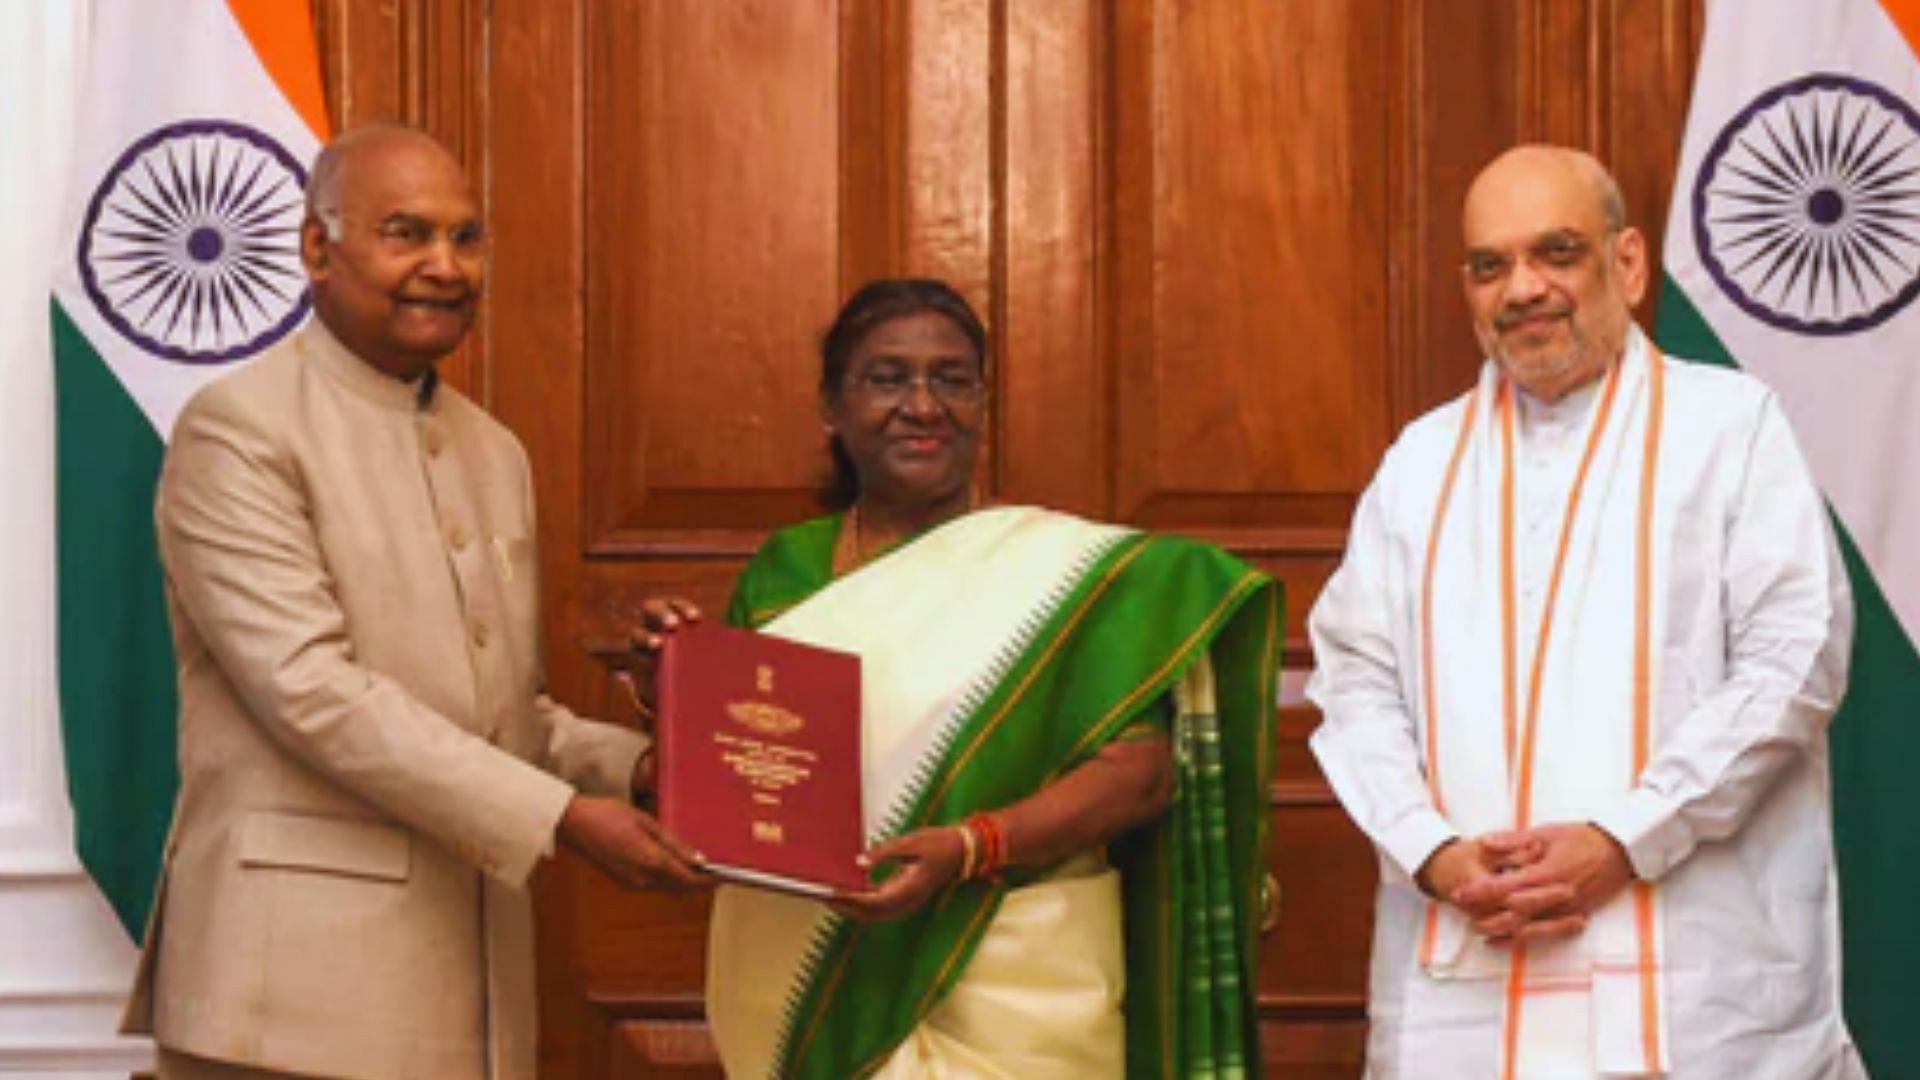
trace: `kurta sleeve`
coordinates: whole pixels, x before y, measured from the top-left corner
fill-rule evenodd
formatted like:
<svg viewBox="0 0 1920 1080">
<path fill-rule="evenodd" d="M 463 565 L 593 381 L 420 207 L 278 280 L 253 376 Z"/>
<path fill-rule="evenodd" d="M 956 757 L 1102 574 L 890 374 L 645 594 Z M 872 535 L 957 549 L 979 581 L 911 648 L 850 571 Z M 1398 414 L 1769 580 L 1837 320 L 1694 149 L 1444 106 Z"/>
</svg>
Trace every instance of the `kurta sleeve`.
<svg viewBox="0 0 1920 1080">
<path fill-rule="evenodd" d="M 648 735 L 612 724 L 581 718 L 555 701 L 545 692 L 536 697 L 535 707 L 547 736 L 547 764 L 550 769 L 582 791 L 595 795 L 630 799 L 634 767 L 651 742 Z"/>
<path fill-rule="evenodd" d="M 1309 743 L 1335 793 L 1356 823 L 1387 856 L 1391 866 L 1409 879 L 1442 844 L 1460 834 L 1435 807 L 1426 784 L 1415 718 L 1407 700 L 1391 620 L 1396 607 L 1391 594 L 1388 529 L 1381 478 L 1362 495 L 1342 564 L 1321 593 L 1308 622 L 1316 666 L 1306 693 L 1322 709 L 1323 719 Z"/>
<path fill-rule="evenodd" d="M 312 506 L 298 462 L 267 423 L 234 406 L 215 386 L 183 411 L 165 460 L 156 517 L 158 536 L 170 590 L 213 659 L 268 736 L 312 769 L 502 881 L 519 886 L 551 845 L 555 827 L 574 791 L 567 783 L 473 734 L 416 699 L 397 681 L 359 663 L 311 517 Z"/>
<path fill-rule="evenodd" d="M 1667 727 L 1638 785 L 1594 815 L 1594 822 L 1622 843 L 1638 877 L 1654 881 L 1685 860 L 1699 843 L 1734 836 L 1780 772 L 1805 757 L 1824 730 L 1844 693 L 1852 628 L 1851 597 L 1823 503 L 1775 397 L 1767 395 L 1740 471 L 1726 532 L 1723 571 L 1717 589 L 1724 602 L 1727 664 L 1723 681 L 1694 704 L 1681 722 Z"/>
</svg>

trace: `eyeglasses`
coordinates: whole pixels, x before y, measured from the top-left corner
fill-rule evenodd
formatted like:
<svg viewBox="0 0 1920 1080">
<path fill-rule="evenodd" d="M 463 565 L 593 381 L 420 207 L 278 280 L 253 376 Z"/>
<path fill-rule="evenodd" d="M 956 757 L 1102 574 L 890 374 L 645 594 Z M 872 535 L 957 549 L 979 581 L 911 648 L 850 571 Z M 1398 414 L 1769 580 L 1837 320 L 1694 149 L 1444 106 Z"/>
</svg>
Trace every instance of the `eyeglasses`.
<svg viewBox="0 0 1920 1080">
<path fill-rule="evenodd" d="M 1562 230 L 1545 234 L 1523 250 L 1503 251 L 1478 249 L 1467 252 L 1463 265 L 1468 280 L 1475 285 L 1492 285 L 1505 280 L 1521 260 L 1538 271 L 1549 273 L 1563 273 L 1577 268 L 1585 262 L 1594 247 L 1594 241 L 1576 231 Z M 1609 230 L 1608 238 L 1615 234 Z"/>
<path fill-rule="evenodd" d="M 907 400 L 916 387 L 923 386 L 935 400 L 949 407 L 971 407 L 979 404 L 984 397 L 986 388 L 984 381 L 977 373 L 964 369 L 943 369 L 921 374 L 913 374 L 903 368 L 876 366 L 854 374 L 846 380 L 846 386 L 866 401 L 876 406 L 892 408 Z"/>
<path fill-rule="evenodd" d="M 430 249 L 443 240 L 457 258 L 477 258 L 485 255 L 487 243 L 484 227 L 479 221 L 470 220 L 443 227 L 436 226 L 426 219 L 410 213 L 394 213 L 372 225 L 370 230 L 382 248 L 395 255 L 417 255 Z M 357 220 L 349 216 L 335 214 L 332 221 L 351 223 Z"/>
</svg>

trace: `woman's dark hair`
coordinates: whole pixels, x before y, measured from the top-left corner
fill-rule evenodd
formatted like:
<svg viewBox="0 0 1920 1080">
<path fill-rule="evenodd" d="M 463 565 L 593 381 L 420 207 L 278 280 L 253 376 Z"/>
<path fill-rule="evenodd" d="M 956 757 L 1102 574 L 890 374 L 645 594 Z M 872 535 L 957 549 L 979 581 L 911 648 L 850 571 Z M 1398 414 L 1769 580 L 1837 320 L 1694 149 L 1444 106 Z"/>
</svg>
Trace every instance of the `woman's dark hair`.
<svg viewBox="0 0 1920 1080">
<path fill-rule="evenodd" d="M 852 353 L 872 329 L 892 319 L 932 311 L 945 316 L 969 339 L 984 376 L 988 352 L 987 330 L 966 300 L 943 280 L 924 278 L 885 278 L 867 282 L 848 299 L 822 340 L 819 390 L 824 400 L 836 400 L 842 391 Z M 818 494 L 818 500 L 827 510 L 838 511 L 851 507 L 859 497 L 858 474 L 837 433 L 828 437 L 833 470 Z"/>
</svg>

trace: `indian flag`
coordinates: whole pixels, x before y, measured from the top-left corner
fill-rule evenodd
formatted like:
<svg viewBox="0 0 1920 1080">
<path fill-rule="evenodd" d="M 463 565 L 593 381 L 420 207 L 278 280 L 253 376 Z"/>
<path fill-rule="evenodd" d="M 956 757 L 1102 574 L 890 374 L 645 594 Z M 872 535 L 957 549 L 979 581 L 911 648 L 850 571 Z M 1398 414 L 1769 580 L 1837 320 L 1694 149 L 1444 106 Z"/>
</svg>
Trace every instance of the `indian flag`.
<svg viewBox="0 0 1920 1080">
<path fill-rule="evenodd" d="M 1846 1012 L 1872 1073 L 1920 1078 L 1920 829 L 1913 826 L 1914 762 L 1920 759 L 1920 414 L 1920 44 L 1920 0 L 1710 0 L 1705 39 L 1669 218 L 1658 336 L 1672 353 L 1739 366 L 1769 383 L 1779 394 L 1842 532 L 1859 611 L 1850 691 L 1833 729 L 1833 779 L 1844 923 Z"/>
<path fill-rule="evenodd" d="M 308 0 L 141 0 L 96 7 L 84 55 L 86 78 L 77 109 L 63 257 L 54 275 L 51 313 L 57 408 L 59 673 L 64 744 L 79 856 L 129 931 L 138 937 L 146 919 L 177 783 L 174 672 L 152 521 L 153 496 L 164 446 L 178 411 L 194 391 L 293 331 L 307 316 L 309 302 L 297 250 L 305 177 L 327 125 Z"/>
</svg>

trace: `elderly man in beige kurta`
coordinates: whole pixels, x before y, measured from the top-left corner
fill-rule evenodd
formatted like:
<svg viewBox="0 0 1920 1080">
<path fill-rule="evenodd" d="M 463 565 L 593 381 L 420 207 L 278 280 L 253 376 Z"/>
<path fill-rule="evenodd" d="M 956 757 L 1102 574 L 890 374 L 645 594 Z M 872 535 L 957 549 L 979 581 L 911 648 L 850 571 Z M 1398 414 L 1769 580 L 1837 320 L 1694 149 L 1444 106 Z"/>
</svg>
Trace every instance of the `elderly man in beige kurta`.
<svg viewBox="0 0 1920 1080">
<path fill-rule="evenodd" d="M 629 884 L 696 881 L 677 845 L 629 801 L 650 782 L 641 734 L 577 718 L 548 697 L 543 683 L 531 482 L 525 453 L 512 434 L 432 373 L 470 325 L 483 267 L 478 214 L 457 164 L 433 141 L 407 129 L 375 128 L 344 137 L 316 165 L 302 247 L 319 318 L 244 370 L 208 386 L 180 415 L 167 456 L 156 513 L 179 668 L 181 794 L 128 1026 L 157 1035 L 162 1076 L 306 1075 L 364 1078 L 533 1077 L 535 1069 L 533 934 L 526 879 L 559 837 Z"/>
</svg>

